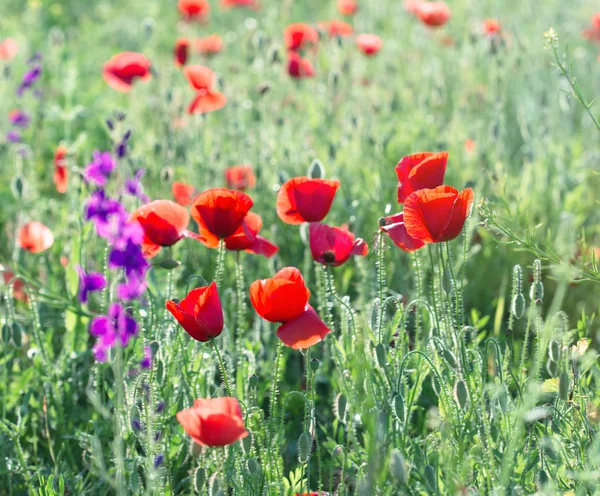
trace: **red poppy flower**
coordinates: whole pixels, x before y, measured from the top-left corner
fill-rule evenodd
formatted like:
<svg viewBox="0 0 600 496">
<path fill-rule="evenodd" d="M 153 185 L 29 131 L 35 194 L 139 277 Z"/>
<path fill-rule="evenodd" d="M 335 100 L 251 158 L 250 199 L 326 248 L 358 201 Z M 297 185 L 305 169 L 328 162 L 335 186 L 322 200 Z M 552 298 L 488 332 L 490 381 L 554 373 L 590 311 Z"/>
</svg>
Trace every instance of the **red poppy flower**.
<svg viewBox="0 0 600 496">
<path fill-rule="evenodd" d="M 187 184 L 179 182 L 173 182 L 172 187 L 172 193 L 174 198 L 177 203 L 183 206 L 189 206 L 192 202 L 194 195 L 195 190 L 194 186 Z"/>
<path fill-rule="evenodd" d="M 55 167 L 53 179 L 58 193 L 65 194 L 67 190 L 68 186 L 68 172 L 66 158 L 68 151 L 65 146 L 59 145 L 56 150 L 54 158 L 54 167 Z"/>
<path fill-rule="evenodd" d="M 193 20 L 204 21 L 207 19 L 210 12 L 210 3 L 206 0 L 179 0 L 178 5 L 179 11 L 184 19 L 189 20 Z"/>
<path fill-rule="evenodd" d="M 417 15 L 418 9 L 423 0 L 405 0 L 403 6 L 404 10 L 413 15 Z"/>
<path fill-rule="evenodd" d="M 241 191 L 248 189 L 254 188 L 256 184 L 256 178 L 250 165 L 238 165 L 227 168 L 225 172 L 225 178 L 228 188 Z"/>
<path fill-rule="evenodd" d="M 355 14 L 358 10 L 358 6 L 356 0 L 337 0 L 337 8 L 340 13 L 345 16 L 351 16 Z"/>
<path fill-rule="evenodd" d="M 340 184 L 339 180 L 313 179 L 306 177 L 297 177 L 291 179 L 284 184 L 279 191 L 277 197 L 277 213 L 281 220 L 288 224 L 300 224 L 306 222 L 318 222 L 324 219 L 330 208 L 337 190 Z"/>
<path fill-rule="evenodd" d="M 28 302 L 28 296 L 25 290 L 25 283 L 19 279 L 15 279 L 12 286 L 13 296 L 16 300 L 24 302 Z M 3 277 L 5 285 L 8 285 L 14 277 L 14 273 L 10 271 L 3 272 Z"/>
<path fill-rule="evenodd" d="M 129 221 L 137 221 L 144 231 L 144 240 L 142 245 L 144 256 L 150 258 L 156 255 L 162 246 L 172 246 L 180 240 L 191 235 L 187 229 L 189 222 L 189 214 L 187 210 L 181 206 L 169 200 L 156 200 L 141 207 L 131 213 Z"/>
<path fill-rule="evenodd" d="M 289 75 L 295 78 L 302 78 L 311 77 L 315 74 L 313 66 L 311 62 L 307 59 L 303 58 L 297 53 L 291 50 L 288 54 L 288 61 L 287 70 Z"/>
<path fill-rule="evenodd" d="M 258 10 L 260 7 L 258 0 L 221 0 L 222 5 L 225 7 L 246 7 L 251 9 Z"/>
<path fill-rule="evenodd" d="M 223 41 L 221 37 L 217 34 L 213 34 L 205 37 L 200 38 L 195 41 L 195 47 L 198 52 L 205 55 L 213 55 L 220 52 L 223 47 Z"/>
<path fill-rule="evenodd" d="M 294 319 L 286 322 L 280 326 L 276 333 L 278 338 L 287 346 L 299 350 L 306 349 L 322 341 L 330 331 L 326 325 L 319 317 L 311 305 L 307 304 L 303 313 Z"/>
<path fill-rule="evenodd" d="M 365 55 L 370 56 L 374 55 L 383 47 L 383 42 L 379 36 L 372 34 L 362 34 L 357 36 L 356 41 L 358 47 Z"/>
<path fill-rule="evenodd" d="M 284 41 L 288 50 L 296 51 L 306 47 L 306 45 L 312 44 L 314 45 L 318 43 L 319 39 L 319 35 L 316 29 L 307 24 L 301 23 L 294 23 L 286 27 L 284 31 Z"/>
<path fill-rule="evenodd" d="M 18 238 L 19 246 L 24 249 L 33 253 L 37 253 L 42 252 L 50 248 L 54 242 L 54 237 L 51 230 L 46 226 L 37 221 L 33 221 L 22 226 L 19 231 Z"/>
<path fill-rule="evenodd" d="M 209 286 L 197 288 L 189 292 L 187 296 L 178 303 L 170 300 L 166 300 L 166 307 L 190 336 L 197 341 L 205 342 L 220 335 L 224 326 L 223 313 L 217 289 L 216 282 L 212 282 Z"/>
<path fill-rule="evenodd" d="M 434 153 L 424 152 L 403 157 L 395 168 L 399 182 L 398 187 L 398 202 L 403 203 L 410 194 L 414 191 L 427 188 L 434 188 L 443 184 L 448 156 L 448 152 Z"/>
<path fill-rule="evenodd" d="M 213 188 L 202 193 L 194 199 L 191 209 L 191 215 L 198 224 L 200 234 L 204 239 L 205 244 L 210 245 L 221 239 L 231 236 L 237 232 L 253 204 L 252 199 L 244 193 L 224 188 Z"/>
<path fill-rule="evenodd" d="M 418 239 L 412 238 L 408 233 L 404 221 L 404 216 L 403 211 L 399 213 L 385 218 L 386 224 L 379 228 L 387 234 L 388 234 L 393 243 L 404 251 L 410 252 L 415 251 L 423 247 L 425 243 Z"/>
<path fill-rule="evenodd" d="M 293 267 L 286 267 L 275 274 L 273 278 L 254 281 L 250 287 L 250 298 L 253 306 L 258 314 L 264 319 L 270 322 L 287 322 L 300 316 L 304 311 L 310 297 L 310 292 L 305 286 L 304 280 L 299 270 Z"/>
<path fill-rule="evenodd" d="M 440 186 L 434 189 L 422 189 L 411 194 L 406 200 L 404 206 L 404 222 L 408 233 L 411 237 L 426 243 L 435 243 L 452 240 L 459 235 L 471 210 L 474 196 L 471 188 L 467 188 L 460 193 L 454 188 L 449 186 Z"/>
<path fill-rule="evenodd" d="M 184 68 L 184 73 L 189 83 L 196 91 L 196 96 L 189 106 L 188 111 L 189 114 L 200 113 L 208 113 L 222 108 L 226 103 L 226 98 L 224 94 L 213 90 L 214 85 L 216 81 L 216 77 L 214 73 L 210 68 L 203 66 L 188 66 Z"/>
<path fill-rule="evenodd" d="M 495 19 L 486 19 L 482 24 L 482 29 L 484 34 L 490 37 L 493 37 L 497 35 L 501 32 L 501 25 L 499 21 Z"/>
<path fill-rule="evenodd" d="M 594 42 L 600 42 L 600 13 L 595 13 L 592 18 L 592 22 L 590 28 L 583 31 L 583 36 L 587 39 Z"/>
<path fill-rule="evenodd" d="M 7 38 L 0 43 L 0 60 L 9 60 L 13 58 L 18 54 L 19 48 L 18 44 L 16 40 L 12 38 Z"/>
<path fill-rule="evenodd" d="M 355 238 L 354 234 L 348 231 L 347 226 L 337 227 L 331 227 L 325 224 L 319 223 L 311 223 L 309 230 L 309 238 L 311 253 L 314 260 L 324 265 L 338 266 L 344 263 L 353 255 L 364 256 L 368 255 L 368 244 L 361 238 Z"/>
<path fill-rule="evenodd" d="M 131 90 L 134 81 L 137 79 L 144 81 L 151 79 L 151 74 L 150 70 L 151 64 L 149 60 L 141 54 L 133 52 L 123 52 L 114 56 L 104 65 L 103 72 L 103 78 L 110 87 L 118 91 L 127 92 Z"/>
<path fill-rule="evenodd" d="M 181 38 L 176 41 L 174 51 L 174 57 L 176 66 L 181 66 L 185 65 L 188 57 L 188 53 L 190 44 L 189 40 L 185 38 Z"/>
<path fill-rule="evenodd" d="M 475 152 L 476 148 L 476 143 L 473 139 L 469 138 L 467 138 L 464 144 L 465 152 L 471 154 Z"/>
<path fill-rule="evenodd" d="M 421 2 L 416 5 L 416 14 L 423 23 L 429 27 L 436 28 L 445 25 L 451 17 L 451 12 L 447 5 L 441 1 L 437 1 L 433 2 Z"/>
<path fill-rule="evenodd" d="M 260 216 L 252 212 L 248 212 L 242 224 L 235 233 L 228 237 L 224 238 L 225 248 L 231 251 L 245 251 L 249 253 L 262 255 L 269 259 L 278 251 L 278 247 L 265 238 L 258 235 L 262 227 L 262 220 Z M 206 241 L 202 240 L 208 248 L 218 248 L 218 238 L 214 237 L 209 237 Z"/>
<path fill-rule="evenodd" d="M 193 406 L 177 413 L 176 418 L 190 437 L 197 443 L 203 446 L 216 447 L 227 446 L 247 436 L 249 432 L 245 429 L 241 409 L 237 399 L 230 397 L 222 397 L 211 399 L 196 399 Z"/>
<path fill-rule="evenodd" d="M 346 37 L 351 36 L 354 32 L 354 28 L 349 24 L 345 22 L 340 20 L 334 19 L 335 20 L 321 22 L 318 24 L 319 28 L 328 33 L 331 38 L 338 37 Z"/>
</svg>

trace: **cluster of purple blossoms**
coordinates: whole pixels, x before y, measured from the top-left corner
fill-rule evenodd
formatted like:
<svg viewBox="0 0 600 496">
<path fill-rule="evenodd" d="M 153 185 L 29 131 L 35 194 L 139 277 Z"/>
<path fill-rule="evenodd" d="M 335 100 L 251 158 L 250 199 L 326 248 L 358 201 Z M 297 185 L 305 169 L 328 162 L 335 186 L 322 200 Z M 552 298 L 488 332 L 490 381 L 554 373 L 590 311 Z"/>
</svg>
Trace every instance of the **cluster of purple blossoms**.
<svg viewBox="0 0 600 496">
<path fill-rule="evenodd" d="M 33 88 L 42 75 L 41 54 L 37 53 L 27 61 L 30 67 L 25 73 L 19 86 L 17 89 L 16 93 L 18 97 L 22 97 L 27 91 Z M 37 89 L 33 94 L 38 97 L 42 95 Z"/>
<path fill-rule="evenodd" d="M 107 195 L 105 188 L 117 166 L 114 156 L 109 152 L 94 152 L 92 162 L 83 170 L 86 183 L 97 188 L 92 193 L 86 205 L 85 219 L 94 223 L 97 235 L 106 240 L 110 248 L 108 259 L 108 267 L 122 275 L 123 280 L 117 285 L 116 291 L 119 301 L 126 302 L 140 298 L 148 288 L 145 276 L 149 265 L 142 252 L 142 245 L 144 234 L 142 227 L 136 222 L 130 222 L 128 213 L 121 202 Z M 137 335 L 138 326 L 134 318 L 129 315 L 121 303 L 113 303 L 107 315 L 94 318 L 90 325 L 90 333 L 98 339 L 93 350 L 97 359 L 102 362 L 107 359 L 109 349 L 115 346 L 126 347 L 131 339 Z M 87 297 L 87 292 L 105 287 L 106 282 L 100 274 L 84 274 L 80 279 L 80 301 Z M 125 192 L 139 198 L 146 198 L 139 181 L 144 171 L 138 171 L 133 179 L 126 181 Z M 143 363 L 151 363 L 151 358 L 146 350 Z"/>
<path fill-rule="evenodd" d="M 30 117 L 24 112 L 19 110 L 11 110 L 8 115 L 10 124 L 13 126 L 13 129 L 9 130 L 6 136 L 6 141 L 13 143 L 17 143 L 21 142 L 22 138 L 20 132 L 16 129 L 26 129 L 29 125 L 30 121 Z"/>
</svg>

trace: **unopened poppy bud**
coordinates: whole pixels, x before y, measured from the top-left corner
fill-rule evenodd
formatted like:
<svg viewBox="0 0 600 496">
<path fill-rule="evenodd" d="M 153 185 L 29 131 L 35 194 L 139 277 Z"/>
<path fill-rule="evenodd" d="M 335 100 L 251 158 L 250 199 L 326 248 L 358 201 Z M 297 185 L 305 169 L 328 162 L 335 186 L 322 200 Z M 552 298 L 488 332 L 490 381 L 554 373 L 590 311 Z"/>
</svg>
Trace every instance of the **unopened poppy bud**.
<svg viewBox="0 0 600 496">
<path fill-rule="evenodd" d="M 247 463 L 248 469 L 251 474 L 255 476 L 259 474 L 260 472 L 260 465 L 258 461 L 254 458 L 250 458 Z"/>
<path fill-rule="evenodd" d="M 549 358 L 546 363 L 546 369 L 550 377 L 555 377 L 558 375 L 559 369 L 559 364 L 551 359 Z"/>
<path fill-rule="evenodd" d="M 343 447 L 338 445 L 338 446 L 335 447 L 332 453 L 332 456 L 335 457 L 341 457 L 344 455 L 344 451 Z"/>
<path fill-rule="evenodd" d="M 549 344 L 548 354 L 550 359 L 555 362 L 559 362 L 560 360 L 560 344 L 559 342 L 555 340 L 551 340 Z"/>
<path fill-rule="evenodd" d="M 258 386 L 259 380 L 258 376 L 255 374 L 253 374 L 249 379 L 249 384 L 251 388 L 255 388 Z"/>
<path fill-rule="evenodd" d="M 426 483 L 429 489 L 433 492 L 437 492 L 437 476 L 434 467 L 430 465 L 427 465 L 424 470 L 424 474 Z"/>
<path fill-rule="evenodd" d="M 397 394 L 394 399 L 393 406 L 394 413 L 399 421 L 404 422 L 405 418 L 405 402 L 404 398 L 402 394 Z"/>
<path fill-rule="evenodd" d="M 564 401 L 568 400 L 570 382 L 568 374 L 565 370 L 560 374 L 559 383 L 559 394 L 560 398 Z"/>
<path fill-rule="evenodd" d="M 454 389 L 454 394 L 455 400 L 462 410 L 466 409 L 468 402 L 469 397 L 468 392 L 465 381 L 460 380 L 455 383 Z"/>
<path fill-rule="evenodd" d="M 168 270 L 172 270 L 180 266 L 181 264 L 180 262 L 172 259 L 165 259 L 167 260 L 162 260 L 159 265 L 162 268 Z"/>
<path fill-rule="evenodd" d="M 346 419 L 348 407 L 348 403 L 347 398 L 342 392 L 336 398 L 333 409 L 334 410 L 334 414 L 340 423 L 346 424 Z"/>
<path fill-rule="evenodd" d="M 320 363 L 319 359 L 313 358 L 310 363 L 310 367 L 313 372 L 315 372 L 319 369 Z"/>
<path fill-rule="evenodd" d="M 397 482 L 401 484 L 405 484 L 407 480 L 407 477 L 405 460 L 401 452 L 397 449 L 393 449 L 391 453 L 390 462 L 390 472 L 392 476 Z"/>
<path fill-rule="evenodd" d="M 206 479 L 206 472 L 204 468 L 200 467 L 198 467 L 195 472 L 194 477 L 194 487 L 197 493 L 201 493 L 205 483 Z"/>
<path fill-rule="evenodd" d="M 511 311 L 514 317 L 518 319 L 522 318 L 525 312 L 526 304 L 524 296 L 520 293 L 514 296 L 511 307 Z"/>
<path fill-rule="evenodd" d="M 14 185 L 14 190 L 16 194 L 19 198 L 22 198 L 23 193 L 24 185 L 22 178 L 19 176 L 15 178 Z"/>
<path fill-rule="evenodd" d="M 325 174 L 325 170 L 321 162 L 317 159 L 315 159 L 311 164 L 309 167 L 308 172 L 308 176 L 312 179 L 320 179 L 324 178 Z"/>
<path fill-rule="evenodd" d="M 378 343 L 375 348 L 376 357 L 378 365 L 382 368 L 385 368 L 387 364 L 387 360 L 385 347 L 382 343 Z"/>
<path fill-rule="evenodd" d="M 537 304 L 541 302 L 543 300 L 544 294 L 544 288 L 543 284 L 540 280 L 539 282 L 535 282 L 531 285 L 530 292 L 530 299 Z"/>
<path fill-rule="evenodd" d="M 298 461 L 302 464 L 307 463 L 310 458 L 312 447 L 312 440 L 311 436 L 307 432 L 303 432 L 300 436 L 298 440 Z"/>
</svg>

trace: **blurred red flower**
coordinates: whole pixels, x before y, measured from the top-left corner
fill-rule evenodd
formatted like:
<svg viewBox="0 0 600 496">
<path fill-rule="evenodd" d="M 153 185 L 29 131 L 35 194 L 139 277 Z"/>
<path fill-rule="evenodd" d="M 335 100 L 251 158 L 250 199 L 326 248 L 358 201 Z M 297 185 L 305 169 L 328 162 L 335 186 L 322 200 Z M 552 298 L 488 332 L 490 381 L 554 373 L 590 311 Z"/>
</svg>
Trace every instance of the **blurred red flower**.
<svg viewBox="0 0 600 496">
<path fill-rule="evenodd" d="M 338 266 L 344 263 L 353 255 L 364 256 L 368 255 L 368 244 L 361 238 L 355 238 L 354 234 L 348 231 L 347 226 L 337 227 L 333 227 L 320 223 L 311 223 L 309 229 L 309 241 L 312 256 L 314 260 L 324 265 Z"/>
<path fill-rule="evenodd" d="M 26 302 L 28 301 L 28 296 L 25 290 L 25 283 L 19 279 L 15 279 L 13 282 L 12 289 L 14 298 L 19 301 Z M 8 270 L 3 273 L 4 284 L 8 286 L 11 281 L 14 277 L 14 273 Z"/>
<path fill-rule="evenodd" d="M 476 148 L 476 143 L 473 139 L 469 138 L 467 138 L 464 144 L 465 152 L 471 154 L 475 152 Z"/>
<path fill-rule="evenodd" d="M 185 38 L 181 38 L 176 41 L 174 52 L 174 57 L 176 66 L 184 66 L 187 60 L 190 44 L 189 40 Z"/>
<path fill-rule="evenodd" d="M 304 280 L 299 270 L 294 267 L 287 267 L 282 269 L 269 279 L 257 280 L 250 285 L 250 298 L 253 306 L 258 314 L 264 319 L 270 322 L 286 322 L 300 316 L 304 311 L 310 296 L 310 292 L 305 286 Z"/>
<path fill-rule="evenodd" d="M 198 341 L 205 342 L 220 335 L 223 329 L 224 325 L 223 313 L 217 289 L 216 282 L 212 282 L 209 286 L 197 288 L 190 291 L 187 296 L 178 303 L 171 300 L 166 300 L 166 307 L 188 334 L 194 339 Z"/>
<path fill-rule="evenodd" d="M 384 218 L 387 223 L 379 228 L 387 234 L 395 245 L 405 251 L 410 252 L 415 251 L 423 247 L 425 243 L 418 239 L 412 238 L 408 233 L 404 221 L 404 216 L 403 212 Z"/>
<path fill-rule="evenodd" d="M 358 6 L 356 0 L 337 0 L 337 8 L 340 14 L 347 16 L 351 16 L 355 14 L 358 10 Z"/>
<path fill-rule="evenodd" d="M 190 218 L 188 211 L 183 207 L 169 200 L 156 200 L 143 206 L 132 212 L 129 218 L 129 222 L 138 222 L 144 231 L 144 239 L 142 245 L 144 256 L 151 258 L 159 252 L 161 247 L 173 245 L 182 239 L 193 235 L 187 229 Z"/>
<path fill-rule="evenodd" d="M 5 38 L 0 44 L 0 60 L 9 60 L 13 58 L 18 54 L 19 48 L 18 44 L 16 40 L 12 38 Z"/>
<path fill-rule="evenodd" d="M 406 200 L 404 206 L 404 221 L 408 235 L 425 243 L 435 243 L 452 240 L 460 234 L 465 222 L 471 211 L 474 196 L 471 188 L 466 189 L 459 193 L 455 188 L 443 185 L 433 189 L 422 189 L 411 194 Z"/>
<path fill-rule="evenodd" d="M 277 196 L 277 202 L 276 207 L 278 215 L 282 221 L 288 224 L 300 224 L 306 222 L 318 222 L 324 219 L 329 211 L 337 190 L 340 184 L 339 180 L 313 179 L 306 177 L 296 177 L 287 181 L 280 189 Z"/>
<path fill-rule="evenodd" d="M 177 203 L 183 206 L 189 206 L 192 202 L 194 195 L 195 190 L 194 186 L 187 184 L 179 182 L 173 182 L 172 187 L 172 194 L 174 198 Z"/>
<path fill-rule="evenodd" d="M 260 7 L 260 3 L 256 0 L 221 0 L 221 4 L 226 7 L 245 7 L 250 8 L 257 11 Z"/>
<path fill-rule="evenodd" d="M 304 48 L 308 45 L 313 44 L 317 44 L 319 40 L 319 35 L 316 29 L 308 24 L 300 23 L 295 23 L 287 26 L 284 31 L 284 41 L 287 49 L 295 51 Z"/>
<path fill-rule="evenodd" d="M 297 53 L 291 50 L 288 54 L 288 64 L 287 69 L 289 75 L 295 78 L 301 78 L 310 77 L 314 76 L 314 69 L 312 63 L 307 59 L 303 58 Z"/>
<path fill-rule="evenodd" d="M 451 12 L 447 5 L 441 1 L 437 1 L 433 2 L 419 2 L 415 7 L 415 13 L 424 24 L 433 28 L 441 27 L 447 23 L 451 16 Z"/>
<path fill-rule="evenodd" d="M 151 74 L 150 70 L 151 64 L 149 60 L 143 55 L 135 52 L 123 52 L 114 56 L 104 65 L 103 72 L 103 78 L 110 87 L 118 91 L 127 92 L 131 90 L 134 81 L 137 79 L 144 81 L 151 79 Z"/>
<path fill-rule="evenodd" d="M 403 157 L 399 162 L 395 168 L 399 182 L 398 187 L 398 202 L 403 203 L 410 194 L 418 190 L 428 188 L 434 188 L 443 184 L 446 168 L 448 156 L 447 152 L 436 153 L 424 152 Z"/>
<path fill-rule="evenodd" d="M 68 173 L 66 157 L 68 151 L 65 146 L 59 145 L 55 151 L 54 162 L 54 173 L 53 180 L 56 186 L 57 193 L 64 194 L 67 192 L 68 184 Z"/>
<path fill-rule="evenodd" d="M 198 224 L 200 234 L 204 239 L 205 244 L 212 245 L 220 239 L 226 238 L 235 234 L 241 226 L 253 204 L 252 199 L 244 193 L 224 188 L 212 188 L 198 195 L 193 201 L 191 212 L 192 217 Z"/>
<path fill-rule="evenodd" d="M 377 54 L 382 47 L 383 46 L 383 42 L 379 36 L 372 34 L 362 34 L 357 36 L 356 41 L 358 47 L 365 55 L 370 56 Z"/>
<path fill-rule="evenodd" d="M 177 413 L 176 418 L 193 441 L 203 446 L 218 447 L 229 445 L 247 436 L 249 432 L 245 429 L 241 409 L 237 399 L 230 397 L 222 397 L 211 399 L 196 399 L 193 406 Z"/>
<path fill-rule="evenodd" d="M 306 349 L 322 341 L 330 331 L 326 325 L 319 317 L 311 305 L 307 304 L 303 313 L 294 319 L 286 322 L 281 325 L 277 331 L 276 335 L 285 345 L 291 348 L 301 350 Z"/>
<path fill-rule="evenodd" d="M 225 170 L 225 178 L 228 188 L 241 191 L 254 188 L 256 184 L 256 178 L 250 165 L 238 165 L 230 167 Z"/>
<path fill-rule="evenodd" d="M 46 226 L 36 221 L 32 221 L 22 226 L 19 231 L 18 236 L 18 243 L 21 248 L 34 253 L 42 252 L 50 248 L 54 242 L 54 237 L 52 231 Z"/>
<path fill-rule="evenodd" d="M 500 22 L 496 19 L 485 19 L 482 24 L 482 30 L 484 34 L 490 37 L 494 37 L 500 33 L 502 28 Z"/>
<path fill-rule="evenodd" d="M 178 0 L 178 8 L 180 13 L 184 19 L 189 20 L 194 20 L 203 21 L 207 20 L 208 16 L 210 12 L 210 3 L 206 0 Z"/>
<path fill-rule="evenodd" d="M 590 27 L 584 30 L 583 33 L 584 38 L 594 42 L 600 43 L 600 12 L 593 15 L 592 20 Z"/>
<path fill-rule="evenodd" d="M 221 37 L 217 34 L 213 34 L 205 37 L 200 38 L 195 41 L 195 47 L 198 52 L 205 55 L 213 55 L 218 53 L 222 50 L 223 46 L 223 41 Z"/>
<path fill-rule="evenodd" d="M 354 28 L 349 24 L 345 22 L 340 20 L 334 19 L 335 20 L 321 22 L 318 24 L 319 28 L 328 33 L 331 38 L 336 37 L 346 37 L 351 36 L 354 32 Z"/>
<path fill-rule="evenodd" d="M 203 66 L 196 65 L 194 66 L 185 66 L 184 73 L 190 85 L 196 92 L 196 96 L 193 101 L 189 104 L 188 111 L 189 114 L 200 113 L 208 113 L 222 108 L 227 102 L 225 95 L 213 89 L 216 82 L 216 77 L 214 73 L 210 68 Z"/>
</svg>

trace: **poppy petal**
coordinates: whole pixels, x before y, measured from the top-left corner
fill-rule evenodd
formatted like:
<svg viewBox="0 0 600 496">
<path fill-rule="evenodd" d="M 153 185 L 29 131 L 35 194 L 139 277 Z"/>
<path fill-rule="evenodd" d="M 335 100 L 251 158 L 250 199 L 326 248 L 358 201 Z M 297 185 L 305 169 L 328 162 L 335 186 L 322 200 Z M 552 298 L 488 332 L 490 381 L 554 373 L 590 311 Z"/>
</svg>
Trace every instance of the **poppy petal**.
<svg viewBox="0 0 600 496">
<path fill-rule="evenodd" d="M 280 326 L 277 332 L 277 336 L 285 345 L 294 349 L 306 349 L 318 343 L 323 340 L 330 330 L 318 316 L 312 306 L 307 305 L 304 312 L 299 316 L 292 320 L 287 322 Z"/>
</svg>

